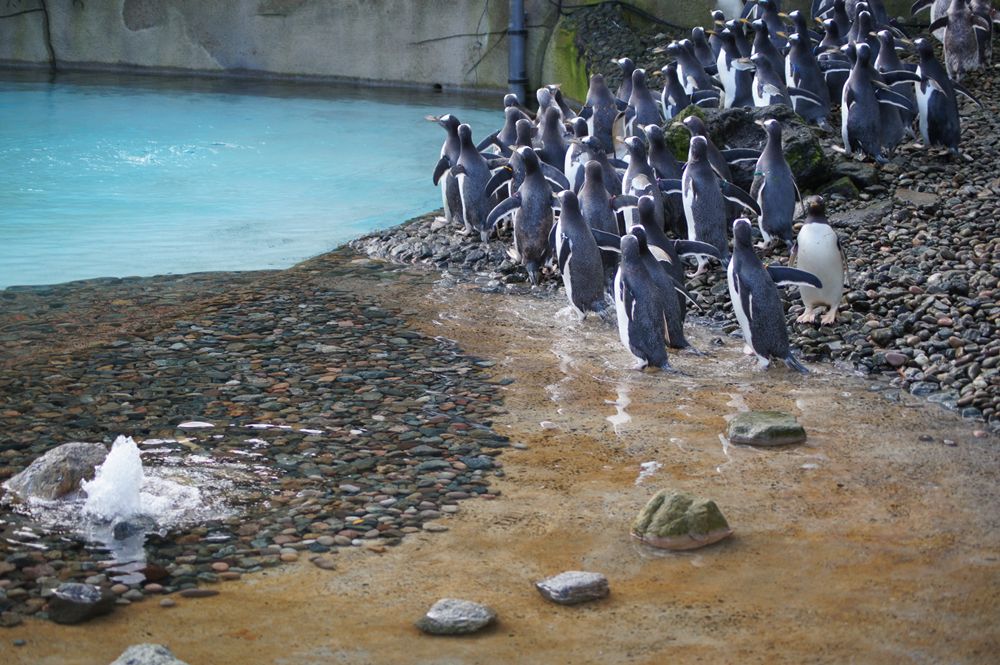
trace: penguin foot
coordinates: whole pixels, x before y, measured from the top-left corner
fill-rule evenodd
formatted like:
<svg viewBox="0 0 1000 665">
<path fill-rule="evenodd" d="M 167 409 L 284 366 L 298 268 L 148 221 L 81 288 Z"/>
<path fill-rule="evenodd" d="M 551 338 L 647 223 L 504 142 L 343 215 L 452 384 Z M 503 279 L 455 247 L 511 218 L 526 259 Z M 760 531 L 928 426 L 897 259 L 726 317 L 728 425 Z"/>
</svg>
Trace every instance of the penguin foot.
<svg viewBox="0 0 1000 665">
<path fill-rule="evenodd" d="M 836 323 L 837 313 L 837 307 L 834 307 L 820 318 L 821 324 L 826 325 L 833 325 Z"/>
<path fill-rule="evenodd" d="M 687 354 L 696 356 L 701 357 L 708 357 L 708 354 L 705 353 L 690 345 L 689 345 L 679 350 Z"/>
<path fill-rule="evenodd" d="M 639 372 L 643 372 L 647 366 L 649 364 L 645 361 L 640 361 L 640 362 L 633 366 L 632 369 Z"/>
<path fill-rule="evenodd" d="M 784 362 L 788 368 L 796 371 L 803 374 L 809 373 L 809 370 L 804 366 L 790 353 L 784 360 Z"/>
<path fill-rule="evenodd" d="M 804 313 L 797 318 L 795 322 L 805 324 L 814 323 L 816 315 L 816 312 L 811 308 L 807 308 Z"/>
<path fill-rule="evenodd" d="M 743 347 L 743 354 L 749 356 L 751 356 L 755 354 L 755 352 L 752 348 L 752 347 L 746 344 Z"/>
</svg>

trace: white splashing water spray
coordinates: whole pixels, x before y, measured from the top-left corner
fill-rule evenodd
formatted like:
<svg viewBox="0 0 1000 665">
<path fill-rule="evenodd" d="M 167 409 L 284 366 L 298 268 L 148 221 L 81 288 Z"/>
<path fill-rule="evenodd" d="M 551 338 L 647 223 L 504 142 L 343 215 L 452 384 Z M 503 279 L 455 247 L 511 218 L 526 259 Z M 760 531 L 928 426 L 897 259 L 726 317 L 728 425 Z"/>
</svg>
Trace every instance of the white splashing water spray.
<svg viewBox="0 0 1000 665">
<path fill-rule="evenodd" d="M 141 492 L 144 476 L 139 449 L 131 437 L 119 436 L 114 442 L 111 450 L 104 462 L 97 468 L 94 480 L 82 482 L 82 487 L 87 496 L 83 509 L 84 514 L 108 521 L 116 521 L 130 518 L 141 513 L 142 509 Z"/>
</svg>

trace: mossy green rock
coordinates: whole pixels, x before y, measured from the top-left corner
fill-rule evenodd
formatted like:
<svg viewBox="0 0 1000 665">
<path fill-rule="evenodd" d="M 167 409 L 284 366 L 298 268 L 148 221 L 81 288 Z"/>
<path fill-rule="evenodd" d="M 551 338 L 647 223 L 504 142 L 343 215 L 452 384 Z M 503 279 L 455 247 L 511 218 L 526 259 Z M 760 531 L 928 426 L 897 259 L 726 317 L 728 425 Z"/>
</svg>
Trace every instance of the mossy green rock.
<svg viewBox="0 0 1000 665">
<path fill-rule="evenodd" d="M 697 498 L 683 492 L 660 490 L 646 505 L 635 519 L 631 532 L 632 536 L 655 547 L 674 550 L 686 550 L 699 548 L 718 541 L 730 535 L 732 530 L 714 501 Z"/>
<path fill-rule="evenodd" d="M 776 411 L 750 411 L 740 413 L 731 419 L 728 426 L 727 435 L 731 443 L 746 444 L 757 446 L 774 446 L 804 443 L 807 437 L 803 427 L 799 424 L 794 416 Z"/>
<path fill-rule="evenodd" d="M 837 195 L 841 196 L 847 199 L 853 199 L 857 198 L 859 194 L 859 190 L 850 177 L 843 176 L 827 184 L 819 190 L 820 194 L 828 198 Z"/>
<path fill-rule="evenodd" d="M 691 133 L 682 123 L 685 118 L 694 115 L 705 121 L 706 117 L 705 111 L 692 103 L 675 116 L 665 131 L 665 142 L 677 159 L 683 163 L 687 161 L 691 137 Z"/>
</svg>

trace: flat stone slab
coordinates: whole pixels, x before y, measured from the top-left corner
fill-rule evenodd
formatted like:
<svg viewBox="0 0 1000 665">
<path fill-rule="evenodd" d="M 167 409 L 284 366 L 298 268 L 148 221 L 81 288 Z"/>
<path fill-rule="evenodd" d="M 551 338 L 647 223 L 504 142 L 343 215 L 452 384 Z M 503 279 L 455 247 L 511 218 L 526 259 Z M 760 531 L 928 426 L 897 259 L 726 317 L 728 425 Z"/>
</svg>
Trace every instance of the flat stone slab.
<svg viewBox="0 0 1000 665">
<path fill-rule="evenodd" d="M 559 604 L 566 605 L 572 605 L 604 598 L 608 596 L 609 590 L 607 578 L 601 573 L 581 571 L 567 571 L 535 583 L 536 587 L 545 598 Z"/>
<path fill-rule="evenodd" d="M 727 437 L 733 443 L 760 446 L 775 446 L 805 443 L 807 437 L 804 429 L 792 415 L 774 411 L 750 411 L 740 413 L 733 417 L 728 424 Z"/>
<path fill-rule="evenodd" d="M 682 492 L 662 490 L 652 497 L 633 522 L 631 536 L 657 548 L 673 550 L 688 550 L 703 547 L 728 537 L 733 532 L 714 501 L 696 497 Z"/>
<path fill-rule="evenodd" d="M 108 613 L 114 609 L 116 599 L 113 594 L 104 591 L 93 585 L 78 583 L 64 583 L 58 586 L 48 604 L 48 612 L 50 620 L 62 624 L 74 624 L 83 622 Z"/>
<path fill-rule="evenodd" d="M 472 601 L 449 598 L 445 598 L 436 602 L 430 609 L 425 616 L 416 622 L 416 626 L 425 633 L 440 635 L 452 635 L 473 633 L 491 624 L 496 618 L 496 612 L 489 607 Z"/>
</svg>

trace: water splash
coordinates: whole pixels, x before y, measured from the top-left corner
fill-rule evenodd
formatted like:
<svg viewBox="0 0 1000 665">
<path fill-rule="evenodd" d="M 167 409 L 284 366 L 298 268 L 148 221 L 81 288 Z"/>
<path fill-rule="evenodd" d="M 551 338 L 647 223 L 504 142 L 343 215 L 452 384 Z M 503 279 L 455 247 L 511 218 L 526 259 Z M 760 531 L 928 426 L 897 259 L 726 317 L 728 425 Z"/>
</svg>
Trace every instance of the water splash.
<svg viewBox="0 0 1000 665">
<path fill-rule="evenodd" d="M 144 477 L 139 448 L 131 437 L 119 436 L 114 442 L 111 450 L 104 462 L 97 468 L 94 480 L 82 482 L 82 488 L 87 495 L 83 510 L 84 514 L 105 521 L 114 522 L 130 518 L 141 513 L 141 491 Z"/>
</svg>

